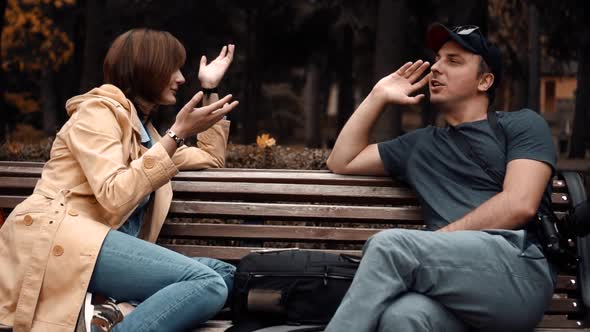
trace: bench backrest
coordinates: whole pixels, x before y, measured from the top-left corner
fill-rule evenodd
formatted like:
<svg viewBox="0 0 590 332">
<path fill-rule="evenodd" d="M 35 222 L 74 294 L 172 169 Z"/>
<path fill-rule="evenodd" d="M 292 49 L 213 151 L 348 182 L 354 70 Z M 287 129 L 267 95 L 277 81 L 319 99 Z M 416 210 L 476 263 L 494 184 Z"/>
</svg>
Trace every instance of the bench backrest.
<svg viewBox="0 0 590 332">
<path fill-rule="evenodd" d="M 397 227 L 420 229 L 424 227 L 420 209 L 415 194 L 405 185 L 384 177 L 344 176 L 323 171 L 238 169 L 215 169 L 203 171 L 182 172 L 173 179 L 174 196 L 168 220 L 163 228 L 158 242 L 164 246 L 189 256 L 205 256 L 236 262 L 253 249 L 295 247 L 306 249 L 359 254 L 363 244 L 368 237 L 382 229 Z M 578 287 L 575 276 L 560 275 L 552 303 L 541 326 L 547 327 L 576 328 L 586 326 L 581 317 L 586 311 L 579 298 Z M 0 207 L 9 210 L 29 195 L 41 173 L 42 163 L 29 163 L 0 162 Z M 563 217 L 571 206 L 565 181 L 556 177 L 553 181 L 553 208 L 557 215 Z"/>
</svg>

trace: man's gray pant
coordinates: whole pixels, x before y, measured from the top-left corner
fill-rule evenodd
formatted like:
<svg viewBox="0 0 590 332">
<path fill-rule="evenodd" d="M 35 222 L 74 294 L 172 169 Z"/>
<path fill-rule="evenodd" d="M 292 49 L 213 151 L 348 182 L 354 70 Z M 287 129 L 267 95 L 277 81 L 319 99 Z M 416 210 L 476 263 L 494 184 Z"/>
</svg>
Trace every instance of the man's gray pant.
<svg viewBox="0 0 590 332">
<path fill-rule="evenodd" d="M 474 329 L 478 331 L 532 331 L 541 319 L 551 299 L 554 285 L 551 270 L 539 247 L 527 243 L 525 231 L 494 230 L 478 231 L 436 232 L 395 229 L 381 232 L 370 238 L 364 248 L 363 258 L 350 288 L 326 330 L 331 332 L 416 331 L 446 331 L 459 332 Z"/>
</svg>

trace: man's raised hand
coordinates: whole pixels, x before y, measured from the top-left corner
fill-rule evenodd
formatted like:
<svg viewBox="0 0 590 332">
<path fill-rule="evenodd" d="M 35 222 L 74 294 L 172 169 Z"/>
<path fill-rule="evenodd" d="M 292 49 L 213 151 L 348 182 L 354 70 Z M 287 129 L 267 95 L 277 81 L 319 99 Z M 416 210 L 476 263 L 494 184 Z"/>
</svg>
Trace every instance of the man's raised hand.
<svg viewBox="0 0 590 332">
<path fill-rule="evenodd" d="M 373 93 L 385 103 L 389 103 L 406 105 L 417 104 L 424 98 L 424 94 L 419 94 L 415 96 L 410 95 L 425 86 L 429 81 L 431 74 L 426 75 L 421 80 L 417 81 L 430 65 L 430 63 L 419 60 L 415 62 L 408 62 L 393 73 L 383 78 L 377 83 L 373 89 Z"/>
<path fill-rule="evenodd" d="M 201 57 L 198 75 L 198 79 L 200 80 L 202 88 L 214 88 L 218 86 L 233 60 L 235 48 L 235 45 L 231 44 L 223 46 L 217 58 L 207 64 L 207 59 L 205 55 Z"/>
</svg>

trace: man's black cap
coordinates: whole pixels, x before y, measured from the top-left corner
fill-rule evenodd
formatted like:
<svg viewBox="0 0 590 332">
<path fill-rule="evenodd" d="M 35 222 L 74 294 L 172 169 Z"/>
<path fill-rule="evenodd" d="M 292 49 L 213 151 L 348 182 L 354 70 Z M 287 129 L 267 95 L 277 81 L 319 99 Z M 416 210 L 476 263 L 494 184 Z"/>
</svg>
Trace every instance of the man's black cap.
<svg viewBox="0 0 590 332">
<path fill-rule="evenodd" d="M 485 38 L 478 27 L 473 25 L 460 26 L 449 28 L 439 23 L 437 23 L 430 26 L 428 30 L 426 42 L 427 47 L 431 49 L 436 53 L 447 41 L 452 40 L 456 42 L 465 49 L 473 53 L 480 55 L 486 62 L 494 76 L 494 82 L 491 88 L 492 91 L 496 89 L 500 82 L 502 77 L 502 63 L 500 50 L 492 43 Z"/>
</svg>

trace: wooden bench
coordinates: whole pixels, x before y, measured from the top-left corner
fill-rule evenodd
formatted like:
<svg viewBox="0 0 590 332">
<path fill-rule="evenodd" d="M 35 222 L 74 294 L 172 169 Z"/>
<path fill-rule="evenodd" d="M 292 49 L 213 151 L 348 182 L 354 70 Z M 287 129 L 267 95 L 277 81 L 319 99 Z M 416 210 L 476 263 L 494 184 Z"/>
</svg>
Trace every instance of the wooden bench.
<svg viewBox="0 0 590 332">
<path fill-rule="evenodd" d="M 308 249 L 359 254 L 363 243 L 368 237 L 382 229 L 396 227 L 423 228 L 421 212 L 414 193 L 406 186 L 383 177 L 349 176 L 336 175 L 325 171 L 239 169 L 214 169 L 194 172 L 182 172 L 173 179 L 174 198 L 171 206 L 169 218 L 163 228 L 159 241 L 161 245 L 190 256 L 204 256 L 217 258 L 235 263 L 252 250 L 262 247 L 296 247 Z M 552 302 L 536 331 L 575 331 L 590 329 L 590 322 L 584 320 L 588 310 L 581 301 L 576 275 L 560 275 Z M 0 207 L 6 213 L 32 192 L 35 184 L 41 173 L 42 163 L 20 162 L 0 162 Z M 554 192 L 552 196 L 554 210 L 561 218 L 565 215 L 571 204 L 565 181 L 556 177 L 553 181 Z"/>
</svg>

